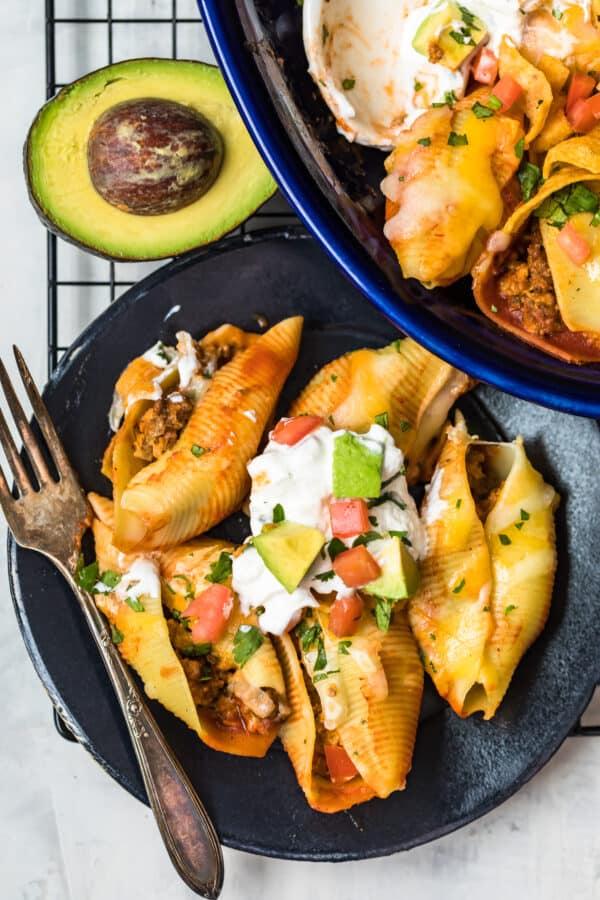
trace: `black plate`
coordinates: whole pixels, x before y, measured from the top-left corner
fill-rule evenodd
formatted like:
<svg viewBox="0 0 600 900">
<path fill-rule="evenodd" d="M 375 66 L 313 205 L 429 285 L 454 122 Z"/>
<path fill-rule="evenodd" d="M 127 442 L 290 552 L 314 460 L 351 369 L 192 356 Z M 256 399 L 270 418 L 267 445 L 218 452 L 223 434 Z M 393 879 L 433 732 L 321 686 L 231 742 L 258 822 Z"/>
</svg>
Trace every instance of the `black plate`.
<svg viewBox="0 0 600 900">
<path fill-rule="evenodd" d="M 557 516 L 560 561 L 557 586 L 550 620 L 543 634 L 522 663 L 497 717 L 488 724 L 476 718 L 461 722 L 428 688 L 413 766 L 406 791 L 333 816 L 318 814 L 307 807 L 286 757 L 277 745 L 264 760 L 244 760 L 205 749 L 189 729 L 152 702 L 158 721 L 208 807 L 224 844 L 260 854 L 298 859 L 341 860 L 383 855 L 430 840 L 475 819 L 511 795 L 549 759 L 569 732 L 588 701 L 600 671 L 600 579 L 595 558 L 600 541 L 599 490 L 597 477 L 600 437 L 596 423 L 552 412 L 483 387 L 460 404 L 473 428 L 490 437 L 523 434 L 533 461 L 564 497 Z M 380 345 L 397 336 L 395 329 L 365 305 L 358 293 L 301 229 L 231 239 L 168 265 L 129 291 L 83 333 L 66 355 L 45 393 L 47 404 L 85 488 L 107 491 L 107 484 L 99 473 L 100 457 L 108 437 L 106 418 L 115 380 L 128 361 L 160 337 L 168 342 L 180 327 L 199 334 L 227 320 L 251 329 L 258 314 L 273 322 L 287 315 L 304 313 L 306 326 L 300 359 L 286 387 L 281 410 L 322 363 L 362 344 Z M 80 741 L 121 785 L 141 800 L 146 796 L 122 718 L 83 618 L 60 576 L 44 559 L 9 542 L 10 579 L 20 628 L 35 666 L 53 700 Z M 235 540 L 243 534 L 243 518 L 237 515 L 216 531 Z"/>
</svg>

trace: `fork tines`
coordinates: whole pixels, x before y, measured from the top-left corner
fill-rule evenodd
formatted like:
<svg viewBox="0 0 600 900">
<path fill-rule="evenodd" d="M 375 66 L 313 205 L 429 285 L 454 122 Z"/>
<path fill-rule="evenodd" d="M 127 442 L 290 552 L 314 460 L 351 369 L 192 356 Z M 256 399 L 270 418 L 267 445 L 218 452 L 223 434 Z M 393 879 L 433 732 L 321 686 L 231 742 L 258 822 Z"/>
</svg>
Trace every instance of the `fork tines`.
<svg viewBox="0 0 600 900">
<path fill-rule="evenodd" d="M 21 437 L 31 467 L 40 489 L 56 481 L 51 473 L 37 439 L 33 433 L 4 364 L 0 359 L 0 382 L 15 423 Z M 56 431 L 27 366 L 19 349 L 15 346 L 13 350 L 25 390 L 32 406 L 35 418 L 47 445 L 57 470 L 60 480 L 72 474 L 71 467 Z M 0 409 L 0 443 L 3 448 L 20 497 L 24 497 L 37 488 L 33 485 L 18 451 L 4 415 Z M 4 509 L 5 504 L 14 502 L 4 474 L 0 467 L 0 503 Z"/>
</svg>

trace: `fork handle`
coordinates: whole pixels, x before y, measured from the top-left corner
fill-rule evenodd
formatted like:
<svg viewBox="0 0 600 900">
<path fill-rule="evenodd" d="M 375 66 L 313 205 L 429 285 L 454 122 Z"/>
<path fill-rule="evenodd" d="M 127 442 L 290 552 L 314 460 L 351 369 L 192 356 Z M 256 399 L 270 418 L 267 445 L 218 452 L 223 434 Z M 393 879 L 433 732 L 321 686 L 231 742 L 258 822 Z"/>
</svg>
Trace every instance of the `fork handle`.
<svg viewBox="0 0 600 900">
<path fill-rule="evenodd" d="M 218 837 L 208 815 L 189 780 L 165 740 L 119 652 L 112 641 L 111 634 L 90 595 L 78 587 L 69 571 L 60 567 L 79 601 L 112 683 L 127 724 L 148 797 L 162 837 L 172 862 L 181 877 L 194 892 L 206 898 L 217 898 L 221 891 L 224 873 L 223 857 Z"/>
</svg>

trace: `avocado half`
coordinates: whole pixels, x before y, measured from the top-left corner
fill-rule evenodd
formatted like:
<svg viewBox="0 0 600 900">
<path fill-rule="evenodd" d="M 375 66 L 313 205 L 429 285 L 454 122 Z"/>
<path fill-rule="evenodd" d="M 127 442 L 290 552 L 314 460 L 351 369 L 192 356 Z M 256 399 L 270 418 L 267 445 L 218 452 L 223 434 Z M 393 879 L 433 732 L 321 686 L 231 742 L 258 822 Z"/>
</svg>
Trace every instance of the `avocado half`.
<svg viewBox="0 0 600 900">
<path fill-rule="evenodd" d="M 275 192 L 276 186 L 245 128 L 218 68 L 201 62 L 157 59 L 139 59 L 114 64 L 91 73 L 64 88 L 40 110 L 30 129 L 25 146 L 25 169 L 31 201 L 46 227 L 63 238 L 102 257 L 123 260 L 147 260 L 171 257 L 215 240 L 239 225 Z M 158 215 L 142 216 L 123 211 L 102 198 L 93 185 L 88 168 L 87 147 L 91 130 L 101 115 L 118 104 L 147 97 L 163 99 L 191 107 L 208 120 L 221 136 L 224 152 L 218 176 L 207 192 L 190 204 L 176 211 Z"/>
</svg>

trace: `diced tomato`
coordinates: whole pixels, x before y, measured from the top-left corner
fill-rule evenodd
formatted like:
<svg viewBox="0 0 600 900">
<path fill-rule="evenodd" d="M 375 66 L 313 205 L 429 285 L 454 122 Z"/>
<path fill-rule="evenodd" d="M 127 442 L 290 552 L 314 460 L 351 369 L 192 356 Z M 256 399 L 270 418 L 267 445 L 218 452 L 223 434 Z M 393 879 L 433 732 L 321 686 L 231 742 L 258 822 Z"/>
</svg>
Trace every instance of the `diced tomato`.
<svg viewBox="0 0 600 900">
<path fill-rule="evenodd" d="M 495 53 L 491 49 L 484 47 L 476 56 L 473 68 L 473 76 L 476 81 L 482 84 L 493 85 L 496 79 L 498 72 L 498 59 Z"/>
<path fill-rule="evenodd" d="M 290 446 L 294 445 L 313 431 L 323 425 L 323 419 L 315 416 L 300 416 L 291 418 L 284 418 L 279 421 L 271 434 L 271 439 L 278 443 Z"/>
<path fill-rule="evenodd" d="M 358 771 L 352 761 L 343 747 L 335 745 L 325 744 L 324 749 L 326 761 L 330 776 L 331 782 L 335 784 L 347 782 L 357 775 Z"/>
<path fill-rule="evenodd" d="M 213 642 L 218 641 L 224 632 L 233 607 L 233 593 L 226 585 L 214 584 L 195 597 L 182 614 L 183 617 L 198 619 L 192 625 L 191 633 L 192 639 L 195 643 Z"/>
<path fill-rule="evenodd" d="M 507 74 L 500 79 L 494 87 L 492 96 L 497 98 L 503 104 L 498 112 L 507 112 L 517 101 L 521 97 L 523 90 L 516 80 L 512 76 Z"/>
<path fill-rule="evenodd" d="M 360 534 L 369 530 L 368 508 L 364 499 L 331 500 L 329 507 L 331 526 L 333 535 L 342 538 Z"/>
<path fill-rule="evenodd" d="M 591 253 L 591 249 L 589 244 L 573 225 L 569 221 L 558 234 L 557 243 L 569 258 L 575 265 L 580 266 L 588 259 Z"/>
<path fill-rule="evenodd" d="M 349 596 L 338 597 L 333 603 L 330 609 L 329 624 L 329 630 L 338 637 L 344 637 L 353 635 L 356 631 L 364 608 L 364 604 L 363 599 L 356 593 Z"/>
<path fill-rule="evenodd" d="M 587 133 L 597 124 L 600 117 L 600 93 L 597 93 L 587 99 L 580 99 L 574 102 L 572 106 L 567 113 L 567 117 L 574 130 L 580 133 Z"/>
<path fill-rule="evenodd" d="M 334 571 L 348 587 L 359 588 L 376 579 L 380 574 L 380 568 L 377 562 L 364 545 L 362 544 L 337 555 L 332 563 Z"/>
<path fill-rule="evenodd" d="M 594 92 L 596 85 L 595 79 L 590 75 L 580 72 L 575 72 L 572 77 L 567 96 L 566 107 L 567 115 L 576 102 L 580 100 L 584 100 L 590 97 Z"/>
</svg>

